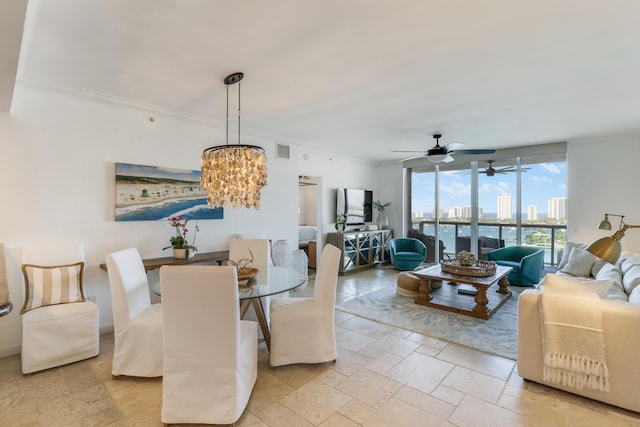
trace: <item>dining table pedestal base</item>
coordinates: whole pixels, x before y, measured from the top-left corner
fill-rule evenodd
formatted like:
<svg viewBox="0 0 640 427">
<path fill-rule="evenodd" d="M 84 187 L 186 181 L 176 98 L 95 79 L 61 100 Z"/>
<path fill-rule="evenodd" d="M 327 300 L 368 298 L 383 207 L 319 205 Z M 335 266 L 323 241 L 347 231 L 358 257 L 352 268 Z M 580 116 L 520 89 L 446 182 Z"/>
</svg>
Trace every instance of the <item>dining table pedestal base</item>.
<svg viewBox="0 0 640 427">
<path fill-rule="evenodd" d="M 251 299 L 244 299 L 240 301 L 240 317 L 243 318 L 247 311 L 250 305 L 252 305 L 256 314 L 259 326 L 261 330 L 268 350 L 270 351 L 270 333 L 265 314 L 264 309 L 263 303 L 261 298 L 255 298 Z"/>
</svg>

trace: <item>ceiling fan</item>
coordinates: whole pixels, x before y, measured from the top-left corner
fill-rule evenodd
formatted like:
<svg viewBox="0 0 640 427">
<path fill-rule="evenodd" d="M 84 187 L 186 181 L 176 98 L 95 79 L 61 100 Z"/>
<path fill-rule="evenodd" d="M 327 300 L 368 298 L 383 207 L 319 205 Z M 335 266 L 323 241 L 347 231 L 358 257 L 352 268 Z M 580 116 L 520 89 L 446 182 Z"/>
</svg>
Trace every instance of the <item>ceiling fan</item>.
<svg viewBox="0 0 640 427">
<path fill-rule="evenodd" d="M 404 151 L 394 150 L 391 152 L 420 152 L 422 154 L 403 159 L 401 161 L 411 160 L 416 158 L 425 157 L 429 160 L 435 163 L 448 163 L 453 161 L 454 159 L 450 154 L 491 154 L 495 153 L 495 150 L 489 149 L 475 149 L 459 150 L 458 148 L 463 146 L 465 144 L 455 142 L 440 146 L 439 139 L 443 136 L 440 134 L 434 134 L 433 136 L 436 141 L 436 145 L 425 152 L 423 151 Z"/>
<path fill-rule="evenodd" d="M 510 166 L 494 169 L 493 164 L 494 160 L 486 160 L 489 166 L 483 171 L 477 172 L 480 174 L 485 174 L 489 177 L 493 176 L 496 174 L 504 174 L 512 172 L 517 172 L 518 169 L 517 166 Z M 532 168 L 522 168 L 521 166 L 520 171 L 526 171 Z"/>
</svg>

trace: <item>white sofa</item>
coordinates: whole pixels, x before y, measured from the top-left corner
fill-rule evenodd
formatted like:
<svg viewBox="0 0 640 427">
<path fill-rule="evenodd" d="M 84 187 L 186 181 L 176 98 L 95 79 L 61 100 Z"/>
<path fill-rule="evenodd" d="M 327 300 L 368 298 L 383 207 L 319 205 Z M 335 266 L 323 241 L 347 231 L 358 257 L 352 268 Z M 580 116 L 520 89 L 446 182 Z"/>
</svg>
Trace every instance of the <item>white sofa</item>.
<svg viewBox="0 0 640 427">
<path fill-rule="evenodd" d="M 543 359 L 542 326 L 540 306 L 540 288 L 524 290 L 518 299 L 518 373 L 523 378 L 640 413 L 640 371 L 637 367 L 640 354 L 640 270 L 640 254 L 623 253 L 616 265 L 608 264 L 598 261 L 593 263 L 590 274 L 574 281 L 587 285 L 596 285 L 601 287 L 602 326 L 604 338 L 606 363 L 609 371 L 610 392 L 585 389 L 580 390 L 545 381 L 543 377 Z M 601 286 L 604 280 L 612 281 L 613 285 L 607 290 Z M 559 275 L 572 276 L 559 270 Z M 569 258 L 566 253 L 562 260 Z M 562 263 L 558 266 L 563 269 Z"/>
</svg>

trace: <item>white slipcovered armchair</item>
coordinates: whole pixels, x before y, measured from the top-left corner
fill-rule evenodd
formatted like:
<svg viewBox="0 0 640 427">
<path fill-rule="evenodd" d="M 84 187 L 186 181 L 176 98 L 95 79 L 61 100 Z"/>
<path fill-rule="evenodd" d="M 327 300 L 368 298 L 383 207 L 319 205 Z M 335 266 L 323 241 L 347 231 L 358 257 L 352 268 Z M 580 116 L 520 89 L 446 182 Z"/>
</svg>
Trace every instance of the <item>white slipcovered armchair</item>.
<svg viewBox="0 0 640 427">
<path fill-rule="evenodd" d="M 247 404 L 257 377 L 257 322 L 240 320 L 237 276 L 232 266 L 162 266 L 160 271 L 163 305 L 164 339 L 164 364 L 162 410 L 161 418 L 163 423 L 233 424 L 241 416 Z"/>
<path fill-rule="evenodd" d="M 313 298 L 272 298 L 270 303 L 271 319 L 271 336 L 270 363 L 272 367 L 296 363 L 318 363 L 337 360 L 337 351 L 335 335 L 335 304 L 338 268 L 341 250 L 329 244 L 324 247 L 317 271 Z"/>
<path fill-rule="evenodd" d="M 21 354 L 22 372 L 26 374 L 85 359 L 98 355 L 99 351 L 99 310 L 97 305 L 84 299 L 82 284 L 82 274 L 84 266 L 84 244 L 75 242 L 56 243 L 28 246 L 23 249 L 23 270 L 25 277 L 25 300 L 22 310 L 23 333 Z M 65 302 L 72 299 L 77 302 Z M 65 293 L 61 288 L 67 288 Z"/>
<path fill-rule="evenodd" d="M 106 261 L 112 300 L 115 342 L 112 369 L 112 374 L 114 378 L 120 375 L 147 377 L 154 377 L 161 376 L 163 367 L 162 344 L 162 304 L 151 304 L 149 284 L 142 260 L 136 248 L 129 248 L 106 255 Z"/>
</svg>

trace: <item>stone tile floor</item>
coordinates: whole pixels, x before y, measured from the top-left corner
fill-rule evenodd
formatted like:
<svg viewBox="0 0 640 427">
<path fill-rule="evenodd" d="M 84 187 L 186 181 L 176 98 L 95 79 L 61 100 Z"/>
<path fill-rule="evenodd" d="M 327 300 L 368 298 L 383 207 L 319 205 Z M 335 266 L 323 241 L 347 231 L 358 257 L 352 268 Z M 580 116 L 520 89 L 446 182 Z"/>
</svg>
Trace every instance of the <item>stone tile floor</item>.
<svg viewBox="0 0 640 427">
<path fill-rule="evenodd" d="M 259 345 L 259 374 L 249 404 L 236 426 L 493 426 L 640 426 L 640 414 L 627 411 L 522 380 L 517 374 L 515 361 L 498 357 L 451 343 L 336 311 L 339 356 L 336 364 L 296 365 L 270 369 L 265 343 Z M 160 426 L 161 379 L 121 378 L 114 382 L 110 374 L 114 335 L 105 333 L 101 338 L 100 355 L 95 358 L 25 376 L 21 374 L 19 355 L 0 358 L 0 426 Z M 391 268 L 382 267 L 339 278 L 338 301 L 344 301 L 390 284 L 397 273 Z M 308 295 L 314 290 L 311 284 L 304 291 L 291 293 L 293 297 Z"/>
</svg>

